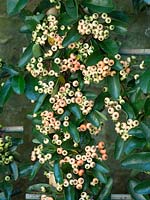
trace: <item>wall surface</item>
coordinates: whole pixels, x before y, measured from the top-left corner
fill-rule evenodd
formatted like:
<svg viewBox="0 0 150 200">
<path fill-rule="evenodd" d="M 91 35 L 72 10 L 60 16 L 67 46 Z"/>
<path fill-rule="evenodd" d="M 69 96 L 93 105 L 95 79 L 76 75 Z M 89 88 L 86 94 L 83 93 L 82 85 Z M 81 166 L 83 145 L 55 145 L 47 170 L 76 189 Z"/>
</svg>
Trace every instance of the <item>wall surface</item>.
<svg viewBox="0 0 150 200">
<path fill-rule="evenodd" d="M 5 61 L 13 64 L 17 64 L 17 60 L 19 59 L 22 49 L 22 47 L 26 45 L 27 40 L 24 34 L 19 33 L 19 29 L 21 25 L 21 20 L 17 17 L 8 17 L 6 13 L 6 0 L 0 0 L 0 55 Z M 126 11 L 130 17 L 129 30 L 126 36 L 121 37 L 123 47 L 132 48 L 150 48 L 150 41 L 149 43 L 150 37 L 150 10 L 145 11 L 137 15 L 133 11 L 131 0 L 124 0 L 126 1 L 119 0 L 115 0 L 117 9 Z M 25 129 L 25 133 L 24 135 L 25 141 L 25 145 L 21 148 L 22 152 L 27 152 L 23 156 L 23 158 L 29 157 L 30 150 L 29 146 L 32 146 L 29 142 L 31 139 L 31 123 L 26 117 L 27 113 L 29 113 L 31 106 L 29 102 L 25 98 L 21 96 L 19 97 L 13 96 L 9 101 L 5 107 L 3 114 L 0 115 L 0 123 L 8 126 L 17 125 L 23 125 Z M 107 124 L 105 129 L 106 135 L 106 139 L 111 144 L 108 144 L 109 148 L 109 151 L 112 156 L 111 161 L 109 164 L 112 169 L 112 174 L 114 178 L 114 193 L 127 193 L 126 187 L 127 179 L 125 178 L 129 173 L 121 170 L 118 162 L 114 161 L 112 152 L 114 147 L 114 140 L 115 136 L 111 132 L 113 124 Z M 32 7 L 34 7 L 34 3 L 37 1 L 32 0 Z M 21 200 L 25 199 L 23 197 L 18 198 Z M 25 191 L 25 188 L 21 189 Z"/>
</svg>

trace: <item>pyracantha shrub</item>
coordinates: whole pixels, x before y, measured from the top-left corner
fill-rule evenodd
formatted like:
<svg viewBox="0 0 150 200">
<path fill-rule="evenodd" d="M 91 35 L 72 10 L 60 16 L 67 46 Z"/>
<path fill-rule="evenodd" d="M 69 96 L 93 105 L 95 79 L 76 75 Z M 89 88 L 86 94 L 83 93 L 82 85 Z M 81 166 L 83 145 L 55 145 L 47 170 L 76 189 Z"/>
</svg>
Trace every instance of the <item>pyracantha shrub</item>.
<svg viewBox="0 0 150 200">
<path fill-rule="evenodd" d="M 31 43 L 25 50 L 18 64 L 24 75 L 20 82 L 18 74 L 13 88 L 16 89 L 16 85 L 21 87 L 21 82 L 25 79 L 23 90 L 28 98 L 35 104 L 32 116 L 34 126 L 33 131 L 34 137 L 33 142 L 35 145 L 31 154 L 31 159 L 33 164 L 29 171 L 31 180 L 35 177 L 40 168 L 44 168 L 44 174 L 48 179 L 48 183 L 39 183 L 30 187 L 29 191 L 42 193 L 41 200 L 51 200 L 61 198 L 67 200 L 84 200 L 88 199 L 101 200 L 106 199 L 110 197 L 113 182 L 105 162 L 109 157 L 107 150 L 107 144 L 104 143 L 102 133 L 104 123 L 109 115 L 114 124 L 114 130 L 116 131 L 115 154 L 115 158 L 121 161 L 122 167 L 135 170 L 133 174 L 149 173 L 150 169 L 150 155 L 149 118 L 150 112 L 149 108 L 150 76 L 149 62 L 142 62 L 139 67 L 135 66 L 135 57 L 127 58 L 123 58 L 119 53 L 119 42 L 115 40 L 118 34 L 126 32 L 127 17 L 121 12 L 117 12 L 111 0 L 66 0 L 62 1 L 58 0 L 51 0 L 49 1 L 41 1 L 35 10 L 34 14 L 25 17 L 25 24 L 21 29 L 22 32 L 30 33 L 31 39 Z M 128 189 L 134 199 L 147 199 L 150 192 L 148 187 L 149 181 L 141 182 L 134 179 L 129 179 Z M 14 3 L 13 9 L 8 5 L 8 10 L 10 14 L 17 13 L 24 8 L 27 2 L 25 0 L 23 4 Z M 12 77 L 9 78 L 11 84 L 13 84 Z M 95 136 L 100 139 L 95 139 Z"/>
</svg>

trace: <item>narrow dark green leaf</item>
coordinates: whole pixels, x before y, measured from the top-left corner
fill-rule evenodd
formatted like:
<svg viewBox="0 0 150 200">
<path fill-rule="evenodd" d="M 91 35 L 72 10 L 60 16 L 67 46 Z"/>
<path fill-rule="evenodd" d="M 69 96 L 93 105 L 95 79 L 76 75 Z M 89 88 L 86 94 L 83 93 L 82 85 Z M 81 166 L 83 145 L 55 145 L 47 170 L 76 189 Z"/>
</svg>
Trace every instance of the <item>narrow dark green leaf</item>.
<svg viewBox="0 0 150 200">
<path fill-rule="evenodd" d="M 125 102 L 122 106 L 123 109 L 127 115 L 129 119 L 135 119 L 136 118 L 133 108 L 129 103 Z"/>
<path fill-rule="evenodd" d="M 40 95 L 37 101 L 33 112 L 35 113 L 39 110 L 43 103 L 47 95 L 48 94 L 43 94 L 41 95 Z"/>
<path fill-rule="evenodd" d="M 105 200 L 110 196 L 112 188 L 113 183 L 113 179 L 111 178 L 109 178 L 107 183 L 103 189 L 102 190 L 98 198 L 97 199 L 101 200 Z"/>
<path fill-rule="evenodd" d="M 150 105 L 149 107 L 150 103 L 150 98 L 147 98 L 145 103 L 144 106 L 145 115 L 148 116 L 150 115 Z"/>
<path fill-rule="evenodd" d="M 150 142 L 150 127 L 146 124 L 142 122 L 140 124 L 141 129 L 142 127 L 143 133 L 145 136 L 147 141 Z"/>
<path fill-rule="evenodd" d="M 29 186 L 28 190 L 26 191 L 31 192 L 41 192 L 41 187 L 44 187 L 47 191 L 49 189 L 50 191 L 51 187 L 49 184 L 41 183 L 37 183 L 39 184 L 36 184 Z"/>
<path fill-rule="evenodd" d="M 63 182 L 63 176 L 59 163 L 59 161 L 55 161 L 54 164 L 54 171 L 55 179 L 57 183 L 62 184 Z"/>
<path fill-rule="evenodd" d="M 67 13 L 62 13 L 61 15 L 60 13 L 60 18 L 59 23 L 66 26 L 71 25 L 75 23 L 76 23 L 77 19 L 74 19 L 70 17 L 69 16 Z"/>
<path fill-rule="evenodd" d="M 146 93 L 150 92 L 150 70 L 148 69 L 140 76 L 139 81 L 139 86 L 144 93 Z"/>
<path fill-rule="evenodd" d="M 87 115 L 87 120 L 95 126 L 98 127 L 100 126 L 100 121 L 99 117 L 95 111 L 93 111 Z"/>
<path fill-rule="evenodd" d="M 11 81 L 8 79 L 4 84 L 2 88 L 0 90 L 0 107 L 4 107 L 3 106 L 6 102 L 7 101 L 11 91 Z"/>
<path fill-rule="evenodd" d="M 119 46 L 118 45 L 115 41 L 111 39 L 106 39 L 108 40 L 105 40 L 102 42 L 100 44 L 101 47 L 104 52 L 108 53 L 108 54 L 113 56 L 117 54 L 119 50 Z"/>
<path fill-rule="evenodd" d="M 11 170 L 15 181 L 16 180 L 18 179 L 18 167 L 15 161 L 10 164 Z"/>
<path fill-rule="evenodd" d="M 109 92 L 113 99 L 117 100 L 119 98 L 121 89 L 120 86 L 120 82 L 119 75 L 117 74 L 112 77 L 108 77 L 107 79 L 108 83 L 108 92 Z"/>
<path fill-rule="evenodd" d="M 78 143 L 80 142 L 80 136 L 76 126 L 71 122 L 69 122 L 68 130 L 72 137 L 75 142 Z"/>
<path fill-rule="evenodd" d="M 88 7 L 88 8 L 94 12 L 101 12 L 99 13 L 104 12 L 111 12 L 113 10 L 114 6 L 112 0 L 104 0 L 106 1 L 102 0 L 85 0 L 87 1 L 83 1 L 83 4 Z"/>
<path fill-rule="evenodd" d="M 17 76 L 14 76 L 12 79 L 12 87 L 13 91 L 17 94 L 21 94 L 24 93 L 25 85 L 25 81 L 23 76 L 21 75 Z"/>
<path fill-rule="evenodd" d="M 19 167 L 19 176 L 24 177 L 26 177 L 30 175 L 33 167 L 31 164 L 25 164 Z"/>
<path fill-rule="evenodd" d="M 98 169 L 93 168 L 92 172 L 95 177 L 97 177 L 100 182 L 106 184 L 107 183 L 107 179 L 106 175 L 97 170 Z"/>
<path fill-rule="evenodd" d="M 135 153 L 130 155 L 123 160 L 121 164 L 123 166 L 121 167 L 132 169 L 136 169 L 142 171 L 140 172 L 146 171 L 150 171 L 150 152 L 143 152 L 139 153 Z"/>
<path fill-rule="evenodd" d="M 72 114 L 73 112 L 73 114 L 76 118 L 77 120 L 81 120 L 83 116 L 80 109 L 79 105 L 75 104 L 70 104 L 69 109 L 71 112 Z"/>
<path fill-rule="evenodd" d="M 97 64 L 101 59 L 102 61 L 103 55 L 99 49 L 98 51 L 96 51 L 89 56 L 88 57 L 86 63 L 87 66 L 91 66 Z"/>
<path fill-rule="evenodd" d="M 32 50 L 33 56 L 37 58 L 41 56 L 42 54 L 42 50 L 39 44 L 34 44 L 32 48 Z"/>
<path fill-rule="evenodd" d="M 11 200 L 11 196 L 13 191 L 13 185 L 9 182 L 4 182 L 3 185 L 4 193 L 7 200 Z"/>
<path fill-rule="evenodd" d="M 96 164 L 94 168 L 95 170 L 100 171 L 100 172 L 105 174 L 106 172 L 106 174 L 110 172 L 107 166 L 101 161 L 97 162 L 96 163 Z"/>
<path fill-rule="evenodd" d="M 78 17 L 78 5 L 77 0 L 66 0 L 65 5 L 66 11 L 69 16 L 70 17 L 76 20 Z"/>
<path fill-rule="evenodd" d="M 129 154 L 133 151 L 137 149 L 141 149 L 144 148 L 145 144 L 146 146 L 146 142 L 145 139 L 141 139 L 133 137 L 132 137 L 130 138 L 129 138 L 127 142 L 125 144 L 124 152 L 128 155 Z"/>
<path fill-rule="evenodd" d="M 130 130 L 129 129 L 129 134 L 138 138 L 145 138 L 145 137 L 142 130 L 140 129 L 142 128 L 137 127 L 135 128 L 134 128 Z"/>
<path fill-rule="evenodd" d="M 34 179 L 38 172 L 41 167 L 41 163 L 40 165 L 39 161 L 35 161 L 37 162 L 32 166 L 32 169 L 29 179 L 32 180 Z"/>
<path fill-rule="evenodd" d="M 25 7 L 28 2 L 28 0 L 7 0 L 7 12 L 9 15 L 13 15 L 18 13 Z"/>
<path fill-rule="evenodd" d="M 150 180 L 147 180 L 143 181 L 136 185 L 135 189 L 134 189 L 136 193 L 141 194 L 145 194 L 143 195 L 148 194 L 150 194 Z"/>
<path fill-rule="evenodd" d="M 125 142 L 120 136 L 118 136 L 115 143 L 115 150 L 114 155 L 116 160 L 119 160 L 122 156 L 124 153 L 124 148 L 125 144 L 126 140 Z"/>
<path fill-rule="evenodd" d="M 75 190 L 73 186 L 69 185 L 69 186 L 65 188 L 65 200 L 75 200 Z"/>
<path fill-rule="evenodd" d="M 21 57 L 19 61 L 18 66 L 22 68 L 23 67 L 25 67 L 28 62 L 29 62 L 32 57 L 33 56 L 32 51 L 33 44 L 31 43 L 25 50 Z"/>
<path fill-rule="evenodd" d="M 66 47 L 71 43 L 78 41 L 81 37 L 81 36 L 78 32 L 76 26 L 74 26 L 67 34 L 63 41 L 63 45 L 62 43 L 63 47 Z"/>
<path fill-rule="evenodd" d="M 130 179 L 128 184 L 128 188 L 129 192 L 131 195 L 133 199 L 138 200 L 148 200 L 149 198 L 148 197 L 141 194 L 136 193 L 135 191 L 135 187 L 138 185 L 139 181 L 132 179 Z"/>
<path fill-rule="evenodd" d="M 25 93 L 26 97 L 30 100 L 34 100 L 34 101 L 38 99 L 39 95 L 39 93 L 35 91 L 35 86 L 39 85 L 38 84 L 38 80 L 30 75 L 29 73 L 25 78 Z"/>
</svg>

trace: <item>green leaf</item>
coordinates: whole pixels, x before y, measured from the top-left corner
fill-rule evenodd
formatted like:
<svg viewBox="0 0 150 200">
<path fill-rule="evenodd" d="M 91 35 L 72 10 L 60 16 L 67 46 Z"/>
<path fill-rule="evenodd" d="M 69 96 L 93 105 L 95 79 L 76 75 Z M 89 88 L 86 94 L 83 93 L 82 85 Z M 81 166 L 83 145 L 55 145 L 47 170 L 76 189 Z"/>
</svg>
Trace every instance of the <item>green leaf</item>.
<svg viewBox="0 0 150 200">
<path fill-rule="evenodd" d="M 19 167 L 19 176 L 24 177 L 26 177 L 30 175 L 33 167 L 31 164 L 25 164 Z"/>
<path fill-rule="evenodd" d="M 10 164 L 11 170 L 15 181 L 16 180 L 18 179 L 18 167 L 15 161 Z"/>
<path fill-rule="evenodd" d="M 7 101 L 11 91 L 11 81 L 8 79 L 4 84 L 2 88 L 0 90 L 0 107 L 4 107 L 3 106 L 6 102 Z"/>
<path fill-rule="evenodd" d="M 28 0 L 7 0 L 7 12 L 9 15 L 13 15 L 18 13 L 25 7 L 28 2 Z"/>
<path fill-rule="evenodd" d="M 71 122 L 69 122 L 68 130 L 72 137 L 75 142 L 78 143 L 80 142 L 80 136 L 76 126 Z"/>
<path fill-rule="evenodd" d="M 120 87 L 120 83 L 119 76 L 118 74 L 114 75 L 113 77 L 109 77 L 107 78 L 108 86 L 108 92 L 109 92 L 113 99 L 117 100 L 119 98 L 121 89 Z"/>
<path fill-rule="evenodd" d="M 11 200 L 11 196 L 13 191 L 13 187 L 11 183 L 9 182 L 4 182 L 3 185 L 4 193 L 7 200 Z"/>
<path fill-rule="evenodd" d="M 97 177 L 100 182 L 106 184 L 107 183 L 107 179 L 106 175 L 105 175 L 99 171 L 97 169 L 93 168 L 92 172 L 95 177 Z"/>
<path fill-rule="evenodd" d="M 36 15 L 26 16 L 25 19 L 26 30 L 27 28 L 29 32 L 30 30 L 30 32 L 34 30 L 35 30 L 37 24 L 41 23 L 41 21 L 44 17 L 45 15 L 42 13 L 40 13 Z"/>
<path fill-rule="evenodd" d="M 66 47 L 71 43 L 78 41 L 81 37 L 81 36 L 78 32 L 76 26 L 75 26 L 70 30 L 69 30 L 66 36 L 63 41 L 62 45 L 64 46 L 62 47 Z"/>
<path fill-rule="evenodd" d="M 139 81 L 139 86 L 144 93 L 146 93 L 150 92 L 150 70 L 148 69 L 140 76 Z"/>
<path fill-rule="evenodd" d="M 80 109 L 79 105 L 75 104 L 70 104 L 69 109 L 71 112 L 72 114 L 73 112 L 73 114 L 76 118 L 77 120 L 81 120 L 83 117 L 82 113 Z"/>
<path fill-rule="evenodd" d="M 33 44 L 31 43 L 25 50 L 21 57 L 19 61 L 18 66 L 22 68 L 23 67 L 25 67 L 28 62 L 29 62 L 32 57 L 33 56 L 32 51 Z"/>
<path fill-rule="evenodd" d="M 34 57 L 37 58 L 41 56 L 42 54 L 42 50 L 39 44 L 34 44 L 32 48 L 32 52 Z"/>
<path fill-rule="evenodd" d="M 34 108 L 34 111 L 32 112 L 36 113 L 41 107 L 47 95 L 48 94 L 44 94 L 40 95 L 38 99 Z"/>
<path fill-rule="evenodd" d="M 101 12 L 99 13 L 104 12 L 111 12 L 113 10 L 114 6 L 112 0 L 85 0 L 87 1 L 83 1 L 83 4 L 88 7 L 88 8 L 94 12 Z"/>
<path fill-rule="evenodd" d="M 32 167 L 31 173 L 29 179 L 30 181 L 34 179 L 38 172 L 41 167 L 41 163 L 40 165 L 39 161 L 36 161 L 34 165 Z"/>
<path fill-rule="evenodd" d="M 119 71 L 123 69 L 123 65 L 119 62 L 121 61 L 116 60 L 114 66 L 113 64 L 112 69 L 116 69 L 114 70 Z"/>
<path fill-rule="evenodd" d="M 28 186 L 30 187 L 26 190 L 29 192 L 41 192 L 41 187 L 44 187 L 47 191 L 49 189 L 50 191 L 51 187 L 49 184 L 41 183 L 37 183 L 39 184 L 35 184 L 31 186 Z"/>
<path fill-rule="evenodd" d="M 104 92 L 106 93 L 100 93 L 95 100 L 95 102 L 93 110 L 96 110 L 94 109 L 98 110 L 102 110 L 104 107 L 104 100 L 106 96 L 107 98 L 108 94 L 109 93 Z"/>
<path fill-rule="evenodd" d="M 150 194 L 150 180 L 147 180 L 143 181 L 136 185 L 135 189 L 134 189 L 136 193 L 141 194 L 145 194 L 143 195 L 148 194 Z"/>
<path fill-rule="evenodd" d="M 108 119 L 105 114 L 102 114 L 104 113 L 97 111 L 99 110 L 95 110 L 95 112 L 99 118 L 100 121 L 107 121 Z"/>
<path fill-rule="evenodd" d="M 63 176 L 59 163 L 59 161 L 55 161 L 54 164 L 54 174 L 56 182 L 57 183 L 62 184 L 63 182 Z"/>
<path fill-rule="evenodd" d="M 101 127 L 99 126 L 101 125 L 99 117 L 95 111 L 90 112 L 87 116 L 87 120 L 95 126 L 97 127 Z"/>
<path fill-rule="evenodd" d="M 133 108 L 129 103 L 125 102 L 122 106 L 123 109 L 127 115 L 129 119 L 135 119 L 136 118 Z"/>
<path fill-rule="evenodd" d="M 70 17 L 69 16 L 67 13 L 64 13 L 60 14 L 60 16 L 59 23 L 66 26 L 71 25 L 75 23 L 76 23 L 77 19 L 74 19 Z"/>
<path fill-rule="evenodd" d="M 86 63 L 87 66 L 91 66 L 97 64 L 101 59 L 102 61 L 103 55 L 99 49 L 98 51 L 96 51 L 89 56 L 88 57 Z"/>
<path fill-rule="evenodd" d="M 66 0 L 65 5 L 66 11 L 70 18 L 72 18 L 76 20 L 78 17 L 78 5 L 77 0 Z"/>
<path fill-rule="evenodd" d="M 124 152 L 128 155 L 129 154 L 133 151 L 137 149 L 141 149 L 144 148 L 145 144 L 146 146 L 146 141 L 144 139 L 134 138 L 136 137 L 132 137 L 130 138 L 129 138 L 127 142 L 125 144 Z"/>
<path fill-rule="evenodd" d="M 144 171 L 150 171 L 150 152 L 142 152 L 140 153 L 135 153 L 130 155 L 123 160 L 121 164 L 123 166 L 121 167 L 132 169 L 136 169 L 143 172 Z"/>
<path fill-rule="evenodd" d="M 107 39 L 107 40 L 102 41 L 100 44 L 101 47 L 104 52 L 108 53 L 108 54 L 113 56 L 117 54 L 119 50 L 119 47 L 117 43 L 115 43 L 117 42 L 111 39 Z"/>
<path fill-rule="evenodd" d="M 107 183 L 103 189 L 102 190 L 98 198 L 97 199 L 101 200 L 105 200 L 110 196 L 112 188 L 113 183 L 113 179 L 111 178 L 109 178 Z"/>
<path fill-rule="evenodd" d="M 144 106 L 145 115 L 148 116 L 150 115 L 150 105 L 149 107 L 150 103 L 150 98 L 147 98 L 145 103 Z"/>
<path fill-rule="evenodd" d="M 19 74 L 19 72 L 13 69 L 13 66 L 9 65 L 11 66 L 4 65 L 2 68 L 2 70 L 5 74 L 5 72 L 9 74 L 10 76 L 14 76 Z"/>
<path fill-rule="evenodd" d="M 125 141 L 119 136 L 118 136 L 115 143 L 115 150 L 114 155 L 116 160 L 119 160 L 124 153 L 124 148 L 126 141 Z"/>
<path fill-rule="evenodd" d="M 25 81 L 23 76 L 21 75 L 17 75 L 19 76 L 14 76 L 12 79 L 12 87 L 13 91 L 17 94 L 23 94 L 24 93 L 25 85 Z"/>
<path fill-rule="evenodd" d="M 142 129 L 147 141 L 150 142 L 150 127 L 146 124 L 142 122 L 141 121 L 140 126 Z"/>
<path fill-rule="evenodd" d="M 130 130 L 129 131 L 129 135 L 136 136 L 134 137 L 141 138 L 145 138 L 142 130 L 140 129 L 142 128 L 137 127 L 135 128 L 134 128 Z"/>
<path fill-rule="evenodd" d="M 65 187 L 64 191 L 65 189 L 65 200 L 75 200 L 75 190 L 73 186 L 69 185 L 68 187 Z"/>
<path fill-rule="evenodd" d="M 105 162 L 100 161 L 98 162 L 96 162 L 96 164 L 94 168 L 96 170 L 101 172 L 102 173 L 109 173 L 109 169 L 108 168 L 104 163 Z"/>
<path fill-rule="evenodd" d="M 149 198 L 143 195 L 139 194 L 135 192 L 135 187 L 138 185 L 139 181 L 132 179 L 130 179 L 128 184 L 128 188 L 129 192 L 131 195 L 133 199 L 140 200 L 148 200 Z"/>
<path fill-rule="evenodd" d="M 39 93 L 35 91 L 35 86 L 39 85 L 38 84 L 38 80 L 30 75 L 29 73 L 25 78 L 25 93 L 26 97 L 30 100 L 34 100 L 34 101 L 38 99 L 39 95 Z"/>
</svg>

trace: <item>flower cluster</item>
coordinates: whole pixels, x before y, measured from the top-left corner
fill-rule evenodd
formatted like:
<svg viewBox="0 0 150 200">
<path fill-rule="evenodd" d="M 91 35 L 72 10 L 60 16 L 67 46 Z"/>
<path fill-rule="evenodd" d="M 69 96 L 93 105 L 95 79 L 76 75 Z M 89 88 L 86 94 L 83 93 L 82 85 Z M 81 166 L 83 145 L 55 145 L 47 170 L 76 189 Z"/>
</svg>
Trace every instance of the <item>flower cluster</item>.
<svg viewBox="0 0 150 200">
<path fill-rule="evenodd" d="M 41 80 L 39 82 L 38 80 L 38 85 L 40 86 L 35 86 L 35 91 L 36 91 L 41 94 L 41 93 L 48 94 L 52 94 L 54 88 L 55 82 L 54 81 L 50 81 L 47 83 L 46 83 Z"/>
<path fill-rule="evenodd" d="M 66 178 L 65 176 L 64 181 L 63 185 L 64 187 L 68 187 L 69 185 L 73 185 L 77 188 L 75 189 L 81 190 L 85 181 L 83 177 L 86 172 L 86 170 L 89 170 L 94 168 L 96 164 L 95 160 L 107 160 L 108 156 L 107 157 L 106 149 L 104 149 L 104 142 L 99 142 L 97 146 L 87 146 L 85 147 L 85 151 L 81 154 L 76 154 L 75 157 L 70 157 L 72 156 L 67 155 L 62 159 L 60 160 L 60 164 L 61 166 L 66 164 L 67 163 L 71 165 L 72 171 L 72 173 L 70 169 L 70 172 L 66 174 Z M 95 176 L 91 181 L 91 185 L 95 185 L 99 183 L 98 179 Z M 59 148 L 60 151 L 57 151 L 58 155 L 59 154 L 63 152 L 62 149 Z"/>
<path fill-rule="evenodd" d="M 100 41 L 102 41 L 108 38 L 109 36 L 110 30 L 114 30 L 114 26 L 109 24 L 111 24 L 111 19 L 106 13 L 102 13 L 100 16 L 98 13 L 95 13 L 91 16 L 84 16 L 84 19 L 79 20 L 78 26 L 78 30 L 81 35 L 88 35 L 92 34 L 92 36 Z"/>
<path fill-rule="evenodd" d="M 121 137 L 125 142 L 129 137 L 130 137 L 129 132 L 132 128 L 134 128 L 139 125 L 139 121 L 138 120 L 128 119 L 127 122 L 120 122 L 120 113 L 118 113 L 122 111 L 122 106 L 117 102 L 119 101 L 114 101 L 110 100 L 107 96 L 104 101 L 105 101 L 105 107 L 106 107 L 108 112 L 111 117 L 111 118 L 115 123 L 115 130 Z M 124 103 L 124 101 L 121 97 L 119 100 Z"/>
<path fill-rule="evenodd" d="M 37 60 L 35 57 L 32 57 L 30 61 L 26 66 L 27 71 L 30 72 L 33 77 L 38 77 L 53 76 L 58 77 L 58 73 L 51 69 L 51 65 L 50 63 L 45 61 L 42 56 L 41 58 L 40 56 Z"/>
<path fill-rule="evenodd" d="M 84 132 L 88 130 L 91 135 L 95 135 L 99 134 L 99 133 L 102 129 L 102 127 L 98 127 L 98 128 L 94 126 L 90 123 L 85 123 L 87 124 L 81 124 L 78 128 L 78 129 L 80 132 Z"/>
<path fill-rule="evenodd" d="M 82 92 L 81 93 L 80 88 L 77 88 L 79 84 L 80 83 L 76 80 L 74 80 L 71 85 L 70 83 L 65 83 L 65 85 L 60 87 L 58 93 L 56 95 L 52 95 L 49 100 L 49 102 L 53 105 L 52 108 L 56 113 L 60 115 L 64 113 L 64 107 L 72 103 L 75 103 L 79 105 L 81 110 L 84 115 L 87 115 L 91 110 L 94 104 L 95 103 L 91 100 L 88 100 L 86 96 L 84 96 Z"/>
<path fill-rule="evenodd" d="M 115 130 L 121 137 L 125 142 L 131 135 L 130 136 L 128 132 L 133 128 L 137 127 L 139 125 L 139 121 L 137 120 L 128 119 L 127 122 L 117 122 L 115 125 Z"/>
<path fill-rule="evenodd" d="M 83 70 L 85 67 L 85 65 L 81 64 L 78 60 L 76 55 L 72 54 L 69 55 L 71 56 L 67 59 L 63 59 L 62 61 L 58 58 L 57 58 L 53 61 L 57 64 L 60 64 L 60 72 L 64 72 L 68 70 L 72 73 L 77 71 L 79 70 Z"/>
<path fill-rule="evenodd" d="M 105 77 L 110 76 L 114 76 L 116 73 L 116 71 L 112 70 L 112 66 L 114 65 L 114 60 L 110 59 L 106 57 L 101 61 L 99 61 L 96 65 L 90 66 L 89 66 L 85 69 L 82 70 L 82 73 L 84 77 L 84 83 L 86 84 L 90 84 L 91 82 L 98 83 L 104 79 Z"/>
<path fill-rule="evenodd" d="M 48 37 L 53 38 L 57 32 L 58 28 L 57 23 L 58 25 L 58 22 L 55 16 L 51 15 L 50 15 L 46 18 L 48 19 L 43 20 L 42 24 L 38 24 L 37 23 L 36 28 L 32 33 L 32 41 L 36 43 L 37 44 L 44 45 L 46 42 L 48 38 Z"/>
<path fill-rule="evenodd" d="M 123 80 L 127 78 L 127 77 L 130 72 L 130 62 L 121 60 L 120 62 L 123 66 L 123 68 L 120 72 L 121 78 L 119 79 Z"/>
<path fill-rule="evenodd" d="M 11 163 L 14 159 L 12 154 L 10 150 L 10 149 L 12 146 L 12 141 L 11 137 L 7 136 L 3 137 L 5 138 L 0 138 L 0 165 L 7 165 Z"/>
<path fill-rule="evenodd" d="M 46 153 L 44 152 L 44 148 L 43 144 L 41 144 L 39 145 L 33 149 L 32 153 L 31 154 L 31 161 L 35 161 L 37 158 L 41 164 L 43 164 L 47 161 L 50 161 L 51 157 L 52 159 L 52 154 L 48 153 Z M 49 140 L 48 142 L 48 139 L 43 142 L 46 144 L 48 144 Z"/>
<path fill-rule="evenodd" d="M 94 52 L 94 48 L 93 45 L 91 45 L 85 42 L 84 44 L 82 41 L 78 41 L 80 42 L 72 43 L 67 47 L 70 49 L 77 49 L 78 51 L 78 55 L 76 56 L 80 59 L 79 60 L 83 61 L 90 55 Z"/>
<path fill-rule="evenodd" d="M 111 101 L 107 96 L 104 101 L 105 103 L 105 107 L 107 108 L 108 114 L 112 117 L 110 118 L 114 121 L 117 121 L 118 120 L 120 115 L 119 112 L 119 110 L 120 112 L 122 108 L 121 105 L 117 102 L 119 101 Z"/>
<path fill-rule="evenodd" d="M 52 112 L 50 112 L 46 110 L 47 111 L 44 111 L 41 113 L 42 125 L 37 126 L 38 130 L 40 130 L 41 133 L 46 134 L 46 135 L 51 133 L 55 130 L 59 130 L 60 128 L 61 122 L 54 117 L 54 113 Z"/>
</svg>

